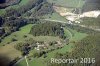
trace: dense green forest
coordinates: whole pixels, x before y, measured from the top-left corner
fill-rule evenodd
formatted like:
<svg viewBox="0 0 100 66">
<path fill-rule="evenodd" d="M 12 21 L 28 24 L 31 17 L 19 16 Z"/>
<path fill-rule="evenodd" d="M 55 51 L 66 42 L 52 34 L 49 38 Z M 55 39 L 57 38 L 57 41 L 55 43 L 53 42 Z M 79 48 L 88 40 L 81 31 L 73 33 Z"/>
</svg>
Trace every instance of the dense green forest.
<svg viewBox="0 0 100 66">
<path fill-rule="evenodd" d="M 33 26 L 30 32 L 30 34 L 34 35 L 35 36 L 42 36 L 40 35 L 45 36 L 47 36 L 45 35 L 50 36 L 58 36 L 62 38 L 65 38 L 64 34 L 64 30 L 60 23 L 46 22 L 48 23 L 44 23 Z"/>
</svg>

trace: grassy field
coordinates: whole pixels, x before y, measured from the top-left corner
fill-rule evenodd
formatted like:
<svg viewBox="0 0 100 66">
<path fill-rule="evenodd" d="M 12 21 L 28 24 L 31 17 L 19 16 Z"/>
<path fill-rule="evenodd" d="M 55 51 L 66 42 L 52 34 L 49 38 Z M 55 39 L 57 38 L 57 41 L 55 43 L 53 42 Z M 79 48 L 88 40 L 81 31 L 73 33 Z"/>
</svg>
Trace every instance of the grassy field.
<svg viewBox="0 0 100 66">
<path fill-rule="evenodd" d="M 67 29 L 70 30 L 73 34 L 74 32 L 74 36 L 72 37 L 71 37 L 70 41 L 78 41 L 82 39 L 88 35 L 84 33 L 80 33 L 75 30 L 73 30 L 69 28 Z"/>
<path fill-rule="evenodd" d="M 26 39 L 22 36 L 29 34 L 28 33 L 30 32 L 31 28 L 33 25 L 34 24 L 29 24 L 21 28 L 20 29 L 20 30 L 15 32 L 8 36 L 4 38 L 2 42 L 1 41 L 0 45 L 2 45 L 6 44 L 11 43 L 13 38 L 17 39 L 18 41 L 22 41 Z"/>
<path fill-rule="evenodd" d="M 55 12 L 51 14 L 49 14 L 44 16 L 45 19 L 56 20 L 67 22 L 67 21 L 64 17 L 60 16 L 61 15 L 56 12 Z"/>
<path fill-rule="evenodd" d="M 69 36 L 70 38 L 70 43 L 69 44 L 64 46 L 63 48 L 55 50 L 51 52 L 47 53 L 47 57 L 45 58 L 42 57 L 38 58 L 33 58 L 33 60 L 29 61 L 28 59 L 29 65 L 30 66 L 46 66 L 46 63 L 44 63 L 48 60 L 50 60 L 50 58 L 53 58 L 55 54 L 55 53 L 59 52 L 57 53 L 62 53 L 71 52 L 73 50 L 74 46 L 75 45 L 71 42 L 74 41 L 78 41 L 86 37 L 87 35 L 88 34 L 80 33 L 78 32 L 69 28 L 67 30 L 65 27 L 64 31 L 65 29 L 65 34 Z M 25 66 L 26 65 L 25 58 L 24 60 L 20 62 L 17 66 Z M 31 54 L 35 52 L 35 50 L 33 50 L 30 52 Z M 74 36 L 71 35 L 73 31 L 74 35 Z M 70 31 L 71 31 L 71 32 L 70 33 Z"/>
<path fill-rule="evenodd" d="M 66 7 L 82 7 L 84 3 L 84 0 L 46 0 L 50 3 L 55 3 L 53 4 L 61 6 Z M 79 2 L 80 2 L 80 3 L 79 4 Z"/>
<path fill-rule="evenodd" d="M 6 57 L 8 57 L 12 60 L 18 57 L 21 57 L 21 52 L 20 52 L 14 48 L 15 43 L 14 42 L 10 44 L 8 44 L 5 46 L 0 47 L 0 55 L 2 55 Z"/>
<path fill-rule="evenodd" d="M 5 9 L 1 9 L 0 12 L 0 16 L 5 14 L 6 13 Z"/>
<path fill-rule="evenodd" d="M 28 3 L 30 1 L 28 0 L 21 0 L 21 2 L 15 5 L 10 6 L 5 9 L 13 8 L 17 8 L 22 6 Z"/>
<path fill-rule="evenodd" d="M 66 38 L 67 36 L 70 40 L 73 36 L 71 32 L 72 31 L 67 30 L 69 29 L 64 28 L 65 33 L 64 31 Z"/>
<path fill-rule="evenodd" d="M 34 36 L 29 34 L 28 37 L 32 38 L 37 41 L 44 41 L 48 42 L 55 41 L 59 41 L 61 39 L 59 37 L 47 36 L 38 36 L 34 37 Z"/>
</svg>

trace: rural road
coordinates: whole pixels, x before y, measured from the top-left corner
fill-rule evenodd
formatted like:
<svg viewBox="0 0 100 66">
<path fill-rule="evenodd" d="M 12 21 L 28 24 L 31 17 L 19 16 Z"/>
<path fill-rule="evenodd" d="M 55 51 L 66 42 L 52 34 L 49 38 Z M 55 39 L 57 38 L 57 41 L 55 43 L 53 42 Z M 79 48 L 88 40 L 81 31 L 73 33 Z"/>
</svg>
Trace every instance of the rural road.
<svg viewBox="0 0 100 66">
<path fill-rule="evenodd" d="M 25 61 L 26 59 L 27 66 L 29 66 L 28 59 L 27 61 L 27 56 L 25 56 Z"/>
<path fill-rule="evenodd" d="M 26 58 L 22 57 L 21 59 L 16 62 L 13 66 L 15 66 L 20 62 Z"/>
<path fill-rule="evenodd" d="M 20 62 L 25 59 L 26 61 L 27 66 L 29 66 L 28 59 L 27 61 L 27 56 L 25 56 L 23 57 L 14 64 L 13 66 L 15 66 Z"/>
<path fill-rule="evenodd" d="M 91 27 L 88 27 L 84 25 L 75 24 L 73 23 L 69 23 L 64 21 L 54 20 L 49 19 L 45 19 L 43 20 L 50 21 L 62 23 L 73 25 L 78 25 L 78 26 L 90 29 L 97 31 L 100 31 L 100 29 L 96 29 Z"/>
</svg>

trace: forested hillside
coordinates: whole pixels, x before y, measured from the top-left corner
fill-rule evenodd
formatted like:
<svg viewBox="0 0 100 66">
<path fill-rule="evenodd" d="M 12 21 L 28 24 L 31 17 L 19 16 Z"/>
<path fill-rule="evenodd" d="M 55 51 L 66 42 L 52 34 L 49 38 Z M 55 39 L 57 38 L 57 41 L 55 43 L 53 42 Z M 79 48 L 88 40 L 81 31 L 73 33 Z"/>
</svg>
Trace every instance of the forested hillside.
<svg viewBox="0 0 100 66">
<path fill-rule="evenodd" d="M 57 23 L 49 22 L 47 23 L 39 24 L 32 27 L 31 31 L 29 32 L 33 35 L 36 36 L 58 36 L 62 38 L 65 38 L 64 34 L 64 30 L 62 26 L 60 25 L 62 24 Z"/>
<path fill-rule="evenodd" d="M 82 23 L 81 24 L 95 28 L 100 28 L 100 17 L 96 18 L 82 18 Z"/>
<path fill-rule="evenodd" d="M 100 0 L 86 0 L 86 1 L 82 9 L 83 13 L 84 12 L 95 10 L 100 10 Z"/>
</svg>

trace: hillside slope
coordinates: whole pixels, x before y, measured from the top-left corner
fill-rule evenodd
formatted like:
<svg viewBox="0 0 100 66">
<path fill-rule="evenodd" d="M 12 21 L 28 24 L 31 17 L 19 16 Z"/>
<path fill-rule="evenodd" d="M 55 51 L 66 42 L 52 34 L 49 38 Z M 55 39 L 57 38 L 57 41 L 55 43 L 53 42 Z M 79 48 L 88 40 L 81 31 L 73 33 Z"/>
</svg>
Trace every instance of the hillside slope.
<svg viewBox="0 0 100 66">
<path fill-rule="evenodd" d="M 82 12 L 84 12 L 96 10 L 100 10 L 100 0 L 87 0 L 84 5 L 82 9 Z"/>
</svg>

